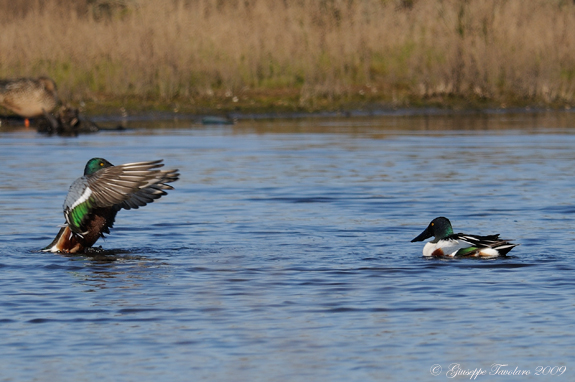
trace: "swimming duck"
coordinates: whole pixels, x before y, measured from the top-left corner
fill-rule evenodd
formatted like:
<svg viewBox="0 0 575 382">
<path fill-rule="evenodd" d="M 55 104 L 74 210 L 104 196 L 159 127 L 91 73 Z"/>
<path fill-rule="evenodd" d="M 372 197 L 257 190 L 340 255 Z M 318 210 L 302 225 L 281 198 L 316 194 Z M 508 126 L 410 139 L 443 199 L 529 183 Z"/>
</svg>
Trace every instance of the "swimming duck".
<svg viewBox="0 0 575 382">
<path fill-rule="evenodd" d="M 513 244 L 506 240 L 499 239 L 499 234 L 483 236 L 473 235 L 469 235 L 461 233 L 454 234 L 450 221 L 444 217 L 438 217 L 433 219 L 426 229 L 418 236 L 410 242 L 422 241 L 433 236 L 434 239 L 426 244 L 423 249 L 423 256 L 469 257 L 491 257 L 504 256 L 518 244 Z"/>
<path fill-rule="evenodd" d="M 32 78 L 23 78 L 8 80 L 0 80 L 0 105 L 25 118 L 25 125 L 29 126 L 28 118 L 32 118 L 41 116 L 45 113 L 51 112 L 56 106 L 58 99 L 55 81 L 47 77 L 40 77 L 36 79 Z"/>
<path fill-rule="evenodd" d="M 159 170 L 163 165 L 161 160 L 131 163 L 115 166 L 105 159 L 99 158 L 92 158 L 86 164 L 83 176 L 72 183 L 63 206 L 64 215 L 66 222 L 52 243 L 42 250 L 46 252 L 81 253 L 87 248 L 91 247 L 100 237 L 104 237 L 104 233 L 109 234 L 114 223 L 117 212 L 121 209 L 137 209 L 167 194 L 164 190 L 174 189 L 168 183 L 179 180 L 178 170 Z"/>
</svg>

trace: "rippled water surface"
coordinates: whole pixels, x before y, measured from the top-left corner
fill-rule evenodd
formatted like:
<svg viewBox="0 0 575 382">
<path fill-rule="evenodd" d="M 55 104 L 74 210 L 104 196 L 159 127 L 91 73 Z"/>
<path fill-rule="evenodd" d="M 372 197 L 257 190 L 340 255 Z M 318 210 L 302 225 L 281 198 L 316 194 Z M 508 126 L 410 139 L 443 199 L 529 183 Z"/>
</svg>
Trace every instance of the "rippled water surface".
<svg viewBox="0 0 575 382">
<path fill-rule="evenodd" d="M 281 121 L 241 121 L 233 126 L 203 126 L 188 122 L 133 122 L 126 132 L 104 132 L 72 138 L 45 137 L 29 131 L 2 131 L 0 139 L 0 381 L 409 381 L 446 380 L 449 364 L 459 363 L 463 369 L 489 368 L 496 362 L 532 372 L 529 377 L 500 377 L 496 380 L 575 380 L 575 115 L 562 114 L 324 119 Z M 103 157 L 115 164 L 163 158 L 168 167 L 179 168 L 182 176 L 168 196 L 140 210 L 120 211 L 111 236 L 96 243 L 116 256 L 69 256 L 37 252 L 52 240 L 64 220 L 61 209 L 68 187 L 79 176 L 90 157 Z M 436 216 L 449 216 L 455 231 L 476 234 L 500 233 L 520 244 L 507 258 L 488 260 L 431 260 L 421 257 L 423 243 L 410 243 Z M 567 366 L 562 376 L 535 376 L 538 366 Z M 441 375 L 434 377 L 430 371 L 433 364 L 442 365 Z"/>
</svg>

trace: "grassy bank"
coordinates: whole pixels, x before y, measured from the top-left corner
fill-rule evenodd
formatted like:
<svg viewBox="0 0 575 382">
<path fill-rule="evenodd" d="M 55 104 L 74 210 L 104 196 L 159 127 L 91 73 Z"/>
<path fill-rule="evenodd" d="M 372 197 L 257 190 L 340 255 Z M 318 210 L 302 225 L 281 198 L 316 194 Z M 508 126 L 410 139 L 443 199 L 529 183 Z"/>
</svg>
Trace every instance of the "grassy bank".
<svg viewBox="0 0 575 382">
<path fill-rule="evenodd" d="M 566 0 L 345 0 L 300 0 L 288 1 L 264 0 L 107 0 L 73 0 L 19 1 L 0 0 L 0 78 L 47 75 L 57 81 L 62 99 L 88 107 L 176 109 L 183 111 L 230 110 L 310 110 L 352 107 L 409 106 L 428 105 L 458 107 L 489 105 L 540 105 L 565 106 L 575 103 L 575 4 Z"/>
</svg>

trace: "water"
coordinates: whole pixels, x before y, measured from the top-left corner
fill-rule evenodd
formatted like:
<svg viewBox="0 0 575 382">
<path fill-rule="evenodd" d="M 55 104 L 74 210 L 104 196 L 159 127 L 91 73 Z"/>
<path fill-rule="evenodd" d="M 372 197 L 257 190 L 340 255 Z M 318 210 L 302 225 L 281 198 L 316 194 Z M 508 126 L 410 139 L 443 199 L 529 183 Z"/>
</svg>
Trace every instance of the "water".
<svg viewBox="0 0 575 382">
<path fill-rule="evenodd" d="M 131 130 L 70 138 L 44 137 L 28 131 L 0 131 L 0 381 L 391 381 L 445 380 L 450 363 L 459 363 L 463 369 L 490 369 L 495 362 L 530 371 L 530 377 L 480 376 L 476 380 L 573 380 L 575 361 L 575 265 L 572 258 L 575 235 L 575 129 L 575 115 L 559 114 L 318 119 L 268 122 L 242 121 L 234 126 L 204 128 L 189 122 L 134 122 Z M 96 244 L 115 253 L 114 257 L 65 256 L 37 251 L 52 240 L 64 220 L 60 208 L 70 183 L 81 174 L 88 158 L 102 156 L 115 164 L 163 158 L 168 167 L 179 168 L 182 176 L 168 196 L 138 211 L 120 211 L 111 235 Z M 421 257 L 423 243 L 409 243 L 436 216 L 449 216 L 456 232 L 479 234 L 499 233 L 521 244 L 506 258 L 490 260 L 431 260 Z M 567 366 L 562 376 L 536 376 L 538 366 Z M 434 363 L 443 366 L 438 378 L 429 373 Z"/>
</svg>

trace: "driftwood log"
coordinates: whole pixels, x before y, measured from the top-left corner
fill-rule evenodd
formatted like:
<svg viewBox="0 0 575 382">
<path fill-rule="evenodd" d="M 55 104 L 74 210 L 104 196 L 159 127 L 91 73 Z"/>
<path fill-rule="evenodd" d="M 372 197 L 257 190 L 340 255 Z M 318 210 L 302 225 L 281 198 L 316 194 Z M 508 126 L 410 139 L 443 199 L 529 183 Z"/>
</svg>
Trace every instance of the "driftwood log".
<svg viewBox="0 0 575 382">
<path fill-rule="evenodd" d="M 45 117 L 39 119 L 37 125 L 38 132 L 47 134 L 49 135 L 56 134 L 60 136 L 77 136 L 81 133 L 94 133 L 99 131 L 100 129 L 95 123 L 87 119 L 80 117 L 78 109 L 66 105 L 61 107 L 55 114 L 51 114 L 44 111 L 43 116 Z"/>
</svg>

